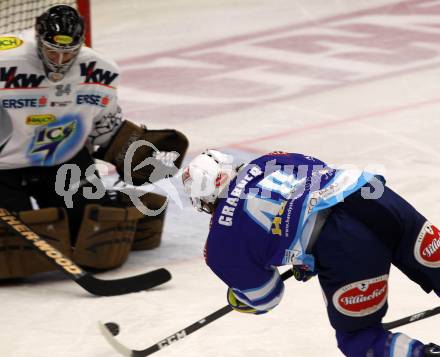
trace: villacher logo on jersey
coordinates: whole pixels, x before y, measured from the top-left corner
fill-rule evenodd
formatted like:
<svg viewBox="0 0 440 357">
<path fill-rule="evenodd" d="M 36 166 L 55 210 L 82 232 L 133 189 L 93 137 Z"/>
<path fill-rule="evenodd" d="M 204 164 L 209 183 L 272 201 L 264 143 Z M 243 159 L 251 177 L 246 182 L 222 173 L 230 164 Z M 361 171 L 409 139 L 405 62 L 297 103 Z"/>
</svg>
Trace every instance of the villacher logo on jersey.
<svg viewBox="0 0 440 357">
<path fill-rule="evenodd" d="M 345 315 L 356 317 L 360 317 L 372 314 L 381 309 L 385 304 L 387 300 L 388 288 L 388 274 L 377 277 L 356 282 L 347 285 L 337 290 L 333 296 L 333 304 L 338 311 Z"/>
<path fill-rule="evenodd" d="M 432 268 L 436 268 L 440 267 L 440 232 L 438 228 L 426 221 L 419 234 L 414 247 L 414 254 L 417 261 L 421 264 L 428 267 Z"/>
</svg>

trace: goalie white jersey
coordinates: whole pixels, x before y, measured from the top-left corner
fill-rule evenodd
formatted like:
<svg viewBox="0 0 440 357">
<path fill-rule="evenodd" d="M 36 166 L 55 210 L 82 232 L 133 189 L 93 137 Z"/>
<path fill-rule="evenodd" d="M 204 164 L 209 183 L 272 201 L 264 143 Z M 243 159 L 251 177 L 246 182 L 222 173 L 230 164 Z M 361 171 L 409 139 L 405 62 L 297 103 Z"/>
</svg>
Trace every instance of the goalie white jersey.
<svg viewBox="0 0 440 357">
<path fill-rule="evenodd" d="M 61 81 L 53 82 L 47 78 L 38 53 L 32 31 L 18 35 L 4 35 L 0 37 L 0 170 L 34 166 L 52 166 L 67 161 L 80 151 L 89 140 L 94 145 L 99 145 L 109 140 L 121 122 L 121 112 L 118 105 L 116 90 L 119 78 L 119 71 L 116 64 L 89 48 L 83 47 L 72 67 Z"/>
</svg>

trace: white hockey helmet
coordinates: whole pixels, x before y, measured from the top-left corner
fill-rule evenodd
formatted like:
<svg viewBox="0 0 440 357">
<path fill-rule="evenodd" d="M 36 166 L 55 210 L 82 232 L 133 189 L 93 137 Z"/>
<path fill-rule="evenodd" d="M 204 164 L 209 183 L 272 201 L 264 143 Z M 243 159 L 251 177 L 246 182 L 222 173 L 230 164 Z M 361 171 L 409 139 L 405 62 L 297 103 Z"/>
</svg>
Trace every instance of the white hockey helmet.
<svg viewBox="0 0 440 357">
<path fill-rule="evenodd" d="M 208 213 L 212 213 L 209 204 L 214 204 L 222 191 L 228 186 L 230 181 L 236 176 L 237 172 L 233 164 L 233 156 L 214 150 L 206 150 L 196 157 L 183 169 L 182 180 L 185 190 L 188 195 L 193 206 L 200 212 L 204 211 Z"/>
</svg>

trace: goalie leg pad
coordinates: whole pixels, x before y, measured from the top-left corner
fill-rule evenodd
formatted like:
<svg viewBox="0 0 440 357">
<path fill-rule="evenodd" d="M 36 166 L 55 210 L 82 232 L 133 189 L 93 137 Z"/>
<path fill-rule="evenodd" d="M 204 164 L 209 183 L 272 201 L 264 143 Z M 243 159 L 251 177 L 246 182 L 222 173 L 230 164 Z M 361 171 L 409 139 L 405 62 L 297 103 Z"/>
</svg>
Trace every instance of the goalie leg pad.
<svg viewBox="0 0 440 357">
<path fill-rule="evenodd" d="M 52 264 L 38 253 L 36 248 L 29 243 L 17 237 L 2 227 L 0 227 L 0 279 L 23 278 L 38 273 L 57 270 Z M 34 231 L 38 234 L 51 245 L 68 257 L 71 257 L 70 236 L 67 215 L 64 208 L 44 208 L 44 209 L 24 211 L 19 212 L 19 218 Z"/>
<path fill-rule="evenodd" d="M 144 126 L 139 126 L 129 121 L 125 120 L 121 125 L 111 142 L 105 149 L 98 151 L 96 157 L 115 165 L 117 171 L 123 180 L 127 182 L 126 178 L 131 176 L 133 185 L 141 185 L 147 182 L 152 183 L 157 181 L 163 178 L 172 176 L 177 173 L 177 169 L 181 166 L 185 153 L 188 147 L 188 140 L 184 134 L 178 131 L 172 129 L 152 130 L 147 130 Z M 147 145 L 143 144 L 134 151 L 131 163 L 131 167 L 127 167 L 124 176 L 124 160 L 131 145 L 142 140 L 151 143 Z M 135 170 L 136 166 L 146 160 L 147 158 L 147 164 L 142 168 Z"/>
<path fill-rule="evenodd" d="M 132 250 L 148 250 L 156 248 L 160 245 L 161 241 L 167 203 L 166 201 L 166 197 L 152 192 L 147 192 L 138 199 L 150 210 L 160 212 L 156 215 L 144 215 L 143 213 L 139 212 L 142 216 L 138 221 L 132 247 Z M 118 191 L 118 199 L 123 205 L 132 206 L 133 204 L 128 195 L 124 192 Z"/>
<path fill-rule="evenodd" d="M 138 220 L 137 227 L 132 248 L 132 250 L 146 250 L 153 249 L 159 246 L 161 242 L 164 221 L 165 217 L 166 207 L 162 208 L 166 203 L 166 197 L 152 193 L 147 193 L 140 198 L 144 205 L 151 210 L 162 210 L 157 216 L 149 216 L 147 215 Z"/>
<path fill-rule="evenodd" d="M 90 204 L 85 207 L 84 215 L 79 232 L 73 254 L 73 259 L 78 265 L 98 269 L 111 269 L 121 266 L 127 259 L 131 249 L 136 228 L 137 220 L 142 217 L 138 210 L 133 207 L 125 208 L 107 207 L 94 204 Z"/>
</svg>

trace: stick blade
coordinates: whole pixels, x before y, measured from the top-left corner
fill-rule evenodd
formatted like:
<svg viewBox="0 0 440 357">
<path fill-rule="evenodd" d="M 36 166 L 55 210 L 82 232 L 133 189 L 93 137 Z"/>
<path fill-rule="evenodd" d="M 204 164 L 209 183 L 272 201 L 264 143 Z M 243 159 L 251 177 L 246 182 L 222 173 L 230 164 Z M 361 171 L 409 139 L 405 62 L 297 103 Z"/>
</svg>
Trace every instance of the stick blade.
<svg viewBox="0 0 440 357">
<path fill-rule="evenodd" d="M 112 332 L 108 329 L 106 325 L 99 321 L 98 324 L 100 330 L 102 334 L 109 344 L 119 353 L 124 356 L 128 357 L 132 357 L 132 350 L 131 350 L 122 344 L 113 336 Z"/>
<path fill-rule="evenodd" d="M 163 268 L 162 268 L 145 273 L 130 277 L 112 280 L 103 280 L 96 278 L 90 274 L 86 274 L 77 279 L 76 280 L 79 285 L 92 294 L 100 296 L 113 296 L 126 294 L 151 289 L 167 282 L 171 279 L 171 275 L 169 271 Z"/>
</svg>

